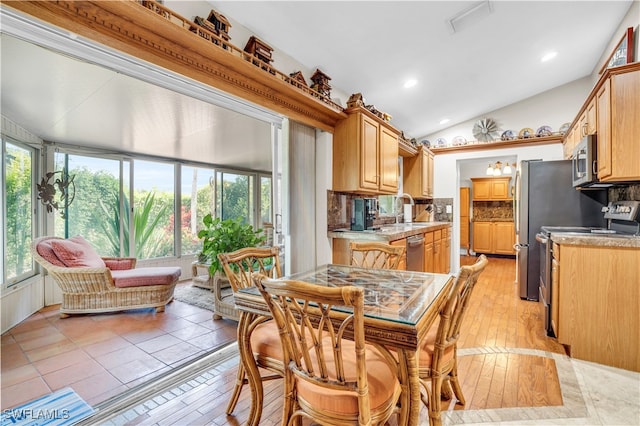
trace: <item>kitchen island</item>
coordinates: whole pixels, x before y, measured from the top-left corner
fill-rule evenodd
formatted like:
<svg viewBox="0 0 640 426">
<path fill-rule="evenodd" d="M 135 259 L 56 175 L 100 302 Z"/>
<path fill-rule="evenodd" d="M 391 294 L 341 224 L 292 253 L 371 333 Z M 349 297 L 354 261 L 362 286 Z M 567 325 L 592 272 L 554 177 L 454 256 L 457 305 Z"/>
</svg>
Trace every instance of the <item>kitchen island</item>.
<svg viewBox="0 0 640 426">
<path fill-rule="evenodd" d="M 354 231 L 347 229 L 338 229 L 328 232 L 328 237 L 332 239 L 333 264 L 349 264 L 349 245 L 351 241 L 378 241 L 387 242 L 394 245 L 401 245 L 406 246 L 408 237 L 423 236 L 424 240 L 423 272 L 448 273 L 450 268 L 450 260 L 451 222 L 414 222 L 410 223 L 386 224 L 376 230 Z M 406 260 L 401 260 L 400 269 L 406 269 Z"/>
<path fill-rule="evenodd" d="M 567 347 L 569 355 L 576 358 L 634 371 L 640 371 L 640 236 L 620 235 L 599 235 L 562 232 L 550 234 L 553 245 L 552 286 L 552 320 L 557 324 L 557 340 Z"/>
</svg>

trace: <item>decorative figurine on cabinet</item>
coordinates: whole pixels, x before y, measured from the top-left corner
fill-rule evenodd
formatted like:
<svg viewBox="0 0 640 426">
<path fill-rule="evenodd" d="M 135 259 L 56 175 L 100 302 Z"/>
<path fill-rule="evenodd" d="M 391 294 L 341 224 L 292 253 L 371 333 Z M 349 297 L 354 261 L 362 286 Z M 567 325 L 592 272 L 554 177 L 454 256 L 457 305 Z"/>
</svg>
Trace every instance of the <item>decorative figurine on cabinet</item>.
<svg viewBox="0 0 640 426">
<path fill-rule="evenodd" d="M 311 87 L 320 94 L 330 99 L 330 93 L 331 87 L 329 84 L 330 77 L 329 77 L 318 69 L 316 69 L 315 73 L 310 77 L 313 83 Z"/>
<path fill-rule="evenodd" d="M 349 108 L 360 107 L 364 107 L 365 103 L 364 97 L 363 97 L 361 93 L 355 93 L 350 96 L 350 97 L 347 102 L 347 107 Z"/>
<path fill-rule="evenodd" d="M 301 71 L 297 71 L 293 73 L 290 73 L 289 76 L 295 81 L 301 85 L 308 87 L 308 85 Z"/>
<path fill-rule="evenodd" d="M 212 9 L 206 21 L 211 22 L 216 30 L 216 34 L 228 43 L 230 40 L 229 31 L 231 27 L 230 23 L 225 16 Z"/>
<path fill-rule="evenodd" d="M 256 58 L 268 65 L 273 61 L 273 58 L 271 57 L 273 49 L 263 41 L 254 36 L 251 36 L 248 41 L 244 49 L 244 51 L 251 54 Z M 253 61 L 254 65 L 260 66 L 264 69 L 270 72 L 274 73 L 274 71 L 257 61 Z"/>
</svg>

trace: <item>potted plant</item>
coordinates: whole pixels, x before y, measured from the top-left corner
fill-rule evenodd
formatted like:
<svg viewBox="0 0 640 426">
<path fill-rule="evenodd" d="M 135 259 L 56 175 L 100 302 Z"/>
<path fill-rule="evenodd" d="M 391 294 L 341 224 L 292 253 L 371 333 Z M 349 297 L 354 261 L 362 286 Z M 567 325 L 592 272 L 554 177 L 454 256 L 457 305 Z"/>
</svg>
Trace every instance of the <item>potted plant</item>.
<svg viewBox="0 0 640 426">
<path fill-rule="evenodd" d="M 201 263 L 209 264 L 209 271 L 212 277 L 218 272 L 225 274 L 217 256 L 220 253 L 226 253 L 247 247 L 254 247 L 260 245 L 265 242 L 266 238 L 263 234 L 261 229 L 255 230 L 251 225 L 243 223 L 241 219 L 227 219 L 213 218 L 210 213 L 203 218 L 204 228 L 198 232 L 198 238 L 203 239 L 203 247 L 198 259 Z"/>
</svg>

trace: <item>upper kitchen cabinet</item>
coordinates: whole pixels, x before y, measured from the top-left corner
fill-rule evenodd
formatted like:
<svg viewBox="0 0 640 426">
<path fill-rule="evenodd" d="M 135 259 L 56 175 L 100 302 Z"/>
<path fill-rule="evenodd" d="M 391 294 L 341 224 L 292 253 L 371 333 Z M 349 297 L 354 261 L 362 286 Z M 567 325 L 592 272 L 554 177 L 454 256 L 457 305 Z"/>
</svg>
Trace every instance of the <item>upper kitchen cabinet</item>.
<svg viewBox="0 0 640 426">
<path fill-rule="evenodd" d="M 337 123 L 335 127 L 333 142 L 333 191 L 372 194 L 395 194 L 398 190 L 398 138 L 399 132 L 389 124 L 383 121 L 364 108 L 354 107 L 346 110 L 347 118 Z"/>
<path fill-rule="evenodd" d="M 432 152 L 422 146 L 417 155 L 412 157 L 403 157 L 403 186 L 404 192 L 408 193 L 414 198 L 433 198 L 433 170 L 434 156 Z"/>
<path fill-rule="evenodd" d="M 509 184 L 511 177 L 481 177 L 477 178 L 471 178 L 472 182 L 472 199 L 475 201 L 491 201 L 496 200 L 498 201 L 511 200 L 510 185 Z"/>
<path fill-rule="evenodd" d="M 597 164 L 599 180 L 613 182 L 636 181 L 640 180 L 640 144 L 637 139 L 640 134 L 640 66 L 637 65 L 626 72 L 612 72 L 597 89 L 595 98 L 597 105 Z"/>
</svg>

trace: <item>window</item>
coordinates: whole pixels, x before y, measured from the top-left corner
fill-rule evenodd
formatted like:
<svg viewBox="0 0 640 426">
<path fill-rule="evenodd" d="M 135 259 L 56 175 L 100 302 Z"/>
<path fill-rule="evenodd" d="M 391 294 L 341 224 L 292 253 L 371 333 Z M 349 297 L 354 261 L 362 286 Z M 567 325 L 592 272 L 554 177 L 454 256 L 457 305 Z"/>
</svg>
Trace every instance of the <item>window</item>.
<svg viewBox="0 0 640 426">
<path fill-rule="evenodd" d="M 254 214 L 253 209 L 255 204 L 253 194 L 255 178 L 255 174 L 241 174 L 236 172 L 216 171 L 216 208 L 217 216 L 223 219 L 236 218 L 244 218 L 246 223 L 254 225 Z"/>
<path fill-rule="evenodd" d="M 182 254 L 196 254 L 202 248 L 202 244 L 197 235 L 198 231 L 203 228 L 203 224 L 202 220 L 205 215 L 214 211 L 214 185 L 215 171 L 211 169 L 186 166 L 182 166 L 181 169 L 181 234 Z"/>
<path fill-rule="evenodd" d="M 136 160 L 133 165 L 134 206 L 133 229 L 135 238 L 134 243 L 136 257 L 144 259 L 170 256 L 174 256 L 174 238 L 175 216 L 174 212 L 175 200 L 174 181 L 174 164 L 166 163 Z"/>
<path fill-rule="evenodd" d="M 55 153 L 55 171 L 66 171 L 73 180 L 74 191 L 73 200 L 67 208 L 55 216 L 55 236 L 66 238 L 77 235 L 81 235 L 87 239 L 101 255 L 106 256 L 128 255 L 127 247 L 121 249 L 120 238 L 121 222 L 128 224 L 128 220 L 121 221 L 121 194 L 120 169 L 122 164 L 124 176 L 128 176 L 129 162 L 125 161 L 61 153 Z M 124 211 L 128 211 L 128 198 L 124 197 Z M 125 226 L 124 234 L 128 236 L 128 230 Z"/>
<path fill-rule="evenodd" d="M 264 223 L 272 223 L 272 180 L 271 176 L 260 175 L 260 180 L 260 222 L 260 226 Z"/>
<path fill-rule="evenodd" d="M 34 274 L 33 260 L 30 251 L 30 246 L 35 234 L 34 230 L 35 190 L 34 179 L 36 151 L 17 142 L 7 140 L 3 137 L 2 141 L 3 161 L 3 191 L 4 195 L 2 200 L 4 213 L 0 222 L 5 232 L 1 253 L 3 276 L 3 282 L 10 286 L 25 278 Z"/>
</svg>

